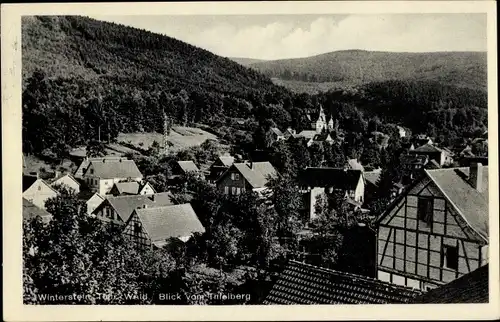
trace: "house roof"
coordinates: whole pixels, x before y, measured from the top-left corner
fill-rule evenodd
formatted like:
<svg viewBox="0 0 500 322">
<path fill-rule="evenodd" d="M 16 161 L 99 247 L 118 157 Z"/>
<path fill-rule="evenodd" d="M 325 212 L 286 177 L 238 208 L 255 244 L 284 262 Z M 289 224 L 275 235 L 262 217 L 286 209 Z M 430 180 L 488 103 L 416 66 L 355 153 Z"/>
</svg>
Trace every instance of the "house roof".
<svg viewBox="0 0 500 322">
<path fill-rule="evenodd" d="M 307 139 L 311 139 L 315 137 L 317 134 L 317 132 L 313 130 L 304 130 L 294 136 L 297 137 L 303 137 Z"/>
<path fill-rule="evenodd" d="M 489 303 L 489 269 L 488 264 L 475 270 L 456 279 L 451 282 L 429 291 L 417 297 L 414 301 L 415 304 L 419 304 L 430 303 L 434 304 L 455 303 Z"/>
<path fill-rule="evenodd" d="M 428 164 L 430 165 L 432 169 L 440 169 L 441 167 L 439 163 L 433 159 L 431 159 Z"/>
<path fill-rule="evenodd" d="M 27 175 L 23 175 L 22 180 L 22 186 L 23 192 L 25 191 L 35 183 L 38 179 L 36 176 Z"/>
<path fill-rule="evenodd" d="M 190 172 L 199 172 L 199 170 L 195 163 L 192 161 L 177 161 L 177 162 L 179 166 L 185 173 Z"/>
<path fill-rule="evenodd" d="M 71 174 L 67 173 L 68 174 L 64 174 L 58 177 L 53 179 L 51 182 L 52 185 L 57 184 L 57 182 L 65 177 L 67 177 L 74 181 L 79 187 L 80 185 L 80 184 L 76 178 Z"/>
<path fill-rule="evenodd" d="M 364 171 L 364 168 L 360 162 L 356 159 L 349 159 L 347 162 L 350 168 L 354 170 L 359 170 Z"/>
<path fill-rule="evenodd" d="M 263 304 L 374 304 L 407 303 L 411 302 L 416 296 L 421 295 L 418 291 L 408 288 L 366 277 L 319 267 L 294 261 L 289 262 L 265 299 Z"/>
<path fill-rule="evenodd" d="M 166 192 L 149 195 L 131 195 L 111 197 L 107 197 L 107 200 L 115 210 L 123 221 L 127 222 L 129 218 L 135 209 L 142 208 L 143 206 L 152 207 L 160 207 L 169 205 L 173 205 L 171 198 L 172 196 L 170 192 Z"/>
<path fill-rule="evenodd" d="M 135 211 L 148 235 L 151 239 L 152 243 L 158 246 L 164 244 L 165 240 L 172 237 L 181 237 L 188 236 L 195 232 L 203 233 L 205 230 L 198 218 L 191 205 L 188 203 L 186 204 L 175 205 L 153 208 L 138 209 Z"/>
<path fill-rule="evenodd" d="M 346 190 L 354 190 L 357 186 L 362 173 L 360 170 L 345 169 L 325 167 L 308 167 L 299 174 L 299 180 L 301 183 L 310 187 L 333 187 Z"/>
<path fill-rule="evenodd" d="M 136 164 L 133 160 L 124 160 L 120 159 L 116 160 L 109 160 L 105 160 L 97 161 L 91 161 L 89 166 L 84 174 L 88 173 L 88 169 L 92 166 L 94 170 L 94 176 L 99 177 L 104 179 L 119 178 L 136 178 L 143 177 Z"/>
<path fill-rule="evenodd" d="M 41 217 L 41 218 L 43 222 L 47 222 L 51 220 L 52 218 L 52 214 L 43 209 L 38 207 L 29 201 L 27 199 L 23 198 L 23 218 L 26 219 L 30 219 L 38 216 Z"/>
<path fill-rule="evenodd" d="M 443 150 L 431 144 L 428 144 L 428 143 L 411 150 L 410 149 L 410 153 L 440 153 L 444 152 Z"/>
<path fill-rule="evenodd" d="M 271 129 L 270 127 L 270 131 L 274 133 L 278 136 L 284 136 L 284 135 L 278 128 L 274 127 L 272 127 Z"/>
<path fill-rule="evenodd" d="M 381 169 L 378 169 L 376 170 L 364 172 L 364 175 L 365 181 L 375 186 L 378 186 L 378 182 L 380 178 L 381 174 Z"/>
<path fill-rule="evenodd" d="M 411 164 L 418 165 L 416 164 L 424 165 L 427 163 L 428 157 L 423 155 L 417 155 L 407 154 L 402 156 L 402 162 L 405 164 Z"/>
<path fill-rule="evenodd" d="M 312 139 L 315 141 L 320 142 L 322 141 L 333 140 L 330 135 L 331 134 L 325 133 L 319 133 L 321 134 L 316 134 Z"/>
<path fill-rule="evenodd" d="M 488 176 L 488 166 L 483 166 L 483 191 L 480 192 L 476 189 L 467 181 L 469 176 L 470 168 L 465 167 L 461 168 L 452 168 L 432 170 L 425 170 L 426 174 L 437 186 L 448 200 L 464 218 L 473 229 L 486 239 L 487 239 L 489 232 Z"/>
<path fill-rule="evenodd" d="M 130 181 L 132 182 L 119 182 L 114 185 L 116 188 L 119 194 L 138 194 L 140 190 L 140 185 L 139 183 L 135 181 Z"/>
<path fill-rule="evenodd" d="M 234 162 L 234 157 L 232 156 L 221 156 L 218 158 L 223 165 L 227 167 L 230 167 Z"/>
<path fill-rule="evenodd" d="M 268 177 L 270 176 L 272 177 L 277 175 L 277 172 L 270 162 L 255 162 L 251 163 L 251 168 L 249 163 L 234 163 L 232 167 L 238 170 L 238 171 L 253 188 L 261 188 L 265 187 L 268 181 Z M 221 174 L 220 180 L 223 176 Z"/>
</svg>

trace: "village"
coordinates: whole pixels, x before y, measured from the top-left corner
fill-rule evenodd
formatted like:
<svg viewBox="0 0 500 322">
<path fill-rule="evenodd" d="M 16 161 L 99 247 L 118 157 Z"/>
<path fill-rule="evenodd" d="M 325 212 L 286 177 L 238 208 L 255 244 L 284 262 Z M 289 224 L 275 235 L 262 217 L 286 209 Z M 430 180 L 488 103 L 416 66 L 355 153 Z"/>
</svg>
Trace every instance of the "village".
<svg viewBox="0 0 500 322">
<path fill-rule="evenodd" d="M 342 146 L 348 134 L 339 128 L 338 121 L 326 116 L 321 104 L 307 116 L 311 128 L 298 132 L 291 128 L 281 129 L 272 125 L 265 131 L 265 147 L 248 156 L 226 151 L 203 165 L 180 155 L 170 161 L 166 181 L 148 180 L 153 176 L 144 174 L 144 165 L 131 155 L 107 155 L 103 148 L 97 153 L 88 147 L 84 155 L 73 159 L 74 171 L 28 171 L 24 165 L 23 178 L 23 219 L 40 218 L 46 225 L 54 218 L 46 206 L 47 201 L 69 195 L 77 197 L 85 207 L 85 214 L 117 228 L 124 239 L 139 249 L 162 249 L 177 241 L 186 243 L 209 230 L 204 207 L 214 200 L 197 201 L 195 183 L 232 200 L 241 208 L 248 193 L 256 197 L 257 204 L 279 212 L 287 206 L 277 205 L 284 191 L 293 190 L 300 203 L 294 228 L 277 237 L 283 251 L 281 265 L 274 270 L 267 291 L 252 304 L 403 303 L 427 303 L 439 301 L 479 301 L 488 296 L 488 156 L 474 154 L 471 147 L 481 144 L 487 148 L 488 131 L 463 146 L 442 146 L 424 133 L 411 134 L 408 128 L 398 126 L 392 134 L 374 129 L 367 140 L 385 151 L 393 144 L 391 138 L 398 137 L 403 150 L 400 167 L 404 174 L 398 182 L 388 182 L 384 177 L 386 170 L 361 163 L 360 159 L 347 157 L 334 167 L 322 162 L 317 166 L 298 166 L 293 180 L 281 179 L 284 175 L 266 149 L 293 140 L 304 142 L 306 149 L 322 146 Z M 334 224 L 357 231 L 357 242 L 344 249 L 349 255 L 342 260 L 344 271 L 324 259 L 329 250 L 327 226 Z M 174 154 L 169 149 L 170 124 L 164 114 L 163 141 L 155 151 L 159 157 Z M 299 245 L 291 252 L 287 240 L 295 240 Z M 278 193 L 276 187 L 284 184 L 292 185 Z M 475 285 L 474 291 L 463 294 L 470 285 Z M 207 150 L 210 143 L 205 142 L 201 149 Z M 239 266 L 254 270 L 251 264 Z M 322 240 L 321 248 L 316 242 Z M 235 211 L 228 216 L 237 216 Z"/>
</svg>

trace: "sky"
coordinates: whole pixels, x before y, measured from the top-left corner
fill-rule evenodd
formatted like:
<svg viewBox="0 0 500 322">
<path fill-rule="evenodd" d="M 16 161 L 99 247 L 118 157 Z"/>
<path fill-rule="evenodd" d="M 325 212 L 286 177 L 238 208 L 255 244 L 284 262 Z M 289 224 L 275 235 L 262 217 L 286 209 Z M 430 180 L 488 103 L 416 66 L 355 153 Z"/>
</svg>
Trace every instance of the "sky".
<svg viewBox="0 0 500 322">
<path fill-rule="evenodd" d="M 459 51 L 487 51 L 486 30 L 486 14 L 455 14 L 405 14 L 371 15 L 367 14 L 339 15 L 201 15 L 107 16 L 91 16 L 95 19 L 114 22 L 151 31 L 173 37 L 225 57 L 240 57 L 269 60 L 312 56 L 332 51 L 356 49 L 379 51 L 406 52 Z"/>
</svg>

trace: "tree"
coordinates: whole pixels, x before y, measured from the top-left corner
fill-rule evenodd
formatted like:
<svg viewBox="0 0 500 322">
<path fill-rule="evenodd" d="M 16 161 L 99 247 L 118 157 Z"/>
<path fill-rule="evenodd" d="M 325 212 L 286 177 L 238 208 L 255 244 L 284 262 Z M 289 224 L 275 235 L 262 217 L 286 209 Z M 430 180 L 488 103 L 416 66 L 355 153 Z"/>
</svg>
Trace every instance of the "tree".
<svg viewBox="0 0 500 322">
<path fill-rule="evenodd" d="M 88 143 L 87 148 L 86 156 L 90 158 L 97 157 L 101 157 L 106 155 L 105 145 L 101 142 L 94 140 L 93 140 Z"/>
</svg>

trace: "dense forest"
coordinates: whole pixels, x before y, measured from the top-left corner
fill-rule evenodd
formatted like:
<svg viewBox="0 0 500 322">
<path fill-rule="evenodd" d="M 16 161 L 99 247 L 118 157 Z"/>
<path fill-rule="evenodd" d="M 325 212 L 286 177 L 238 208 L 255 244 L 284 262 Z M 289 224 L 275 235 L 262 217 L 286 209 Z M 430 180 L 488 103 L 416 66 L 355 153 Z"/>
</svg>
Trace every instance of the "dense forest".
<svg viewBox="0 0 500 322">
<path fill-rule="evenodd" d="M 390 80 L 427 80 L 464 87 L 485 89 L 487 85 L 486 72 L 486 52 L 449 52 L 415 53 L 375 52 L 360 50 L 346 50 L 327 53 L 304 58 L 276 60 L 253 63 L 250 66 L 270 77 L 275 77 L 285 80 L 291 80 L 307 82 L 341 82 L 353 85 Z"/>
<path fill-rule="evenodd" d="M 404 125 L 414 133 L 428 132 L 446 144 L 473 134 L 487 127 L 487 95 L 481 88 L 481 64 L 477 63 L 482 54 L 436 54 L 436 63 L 444 62 L 449 73 L 434 72 L 438 75 L 454 75 L 472 85 L 470 79 L 478 79 L 476 88 L 460 87 L 436 80 L 385 80 L 315 95 L 293 93 L 282 87 L 274 85 L 269 78 L 235 62 L 175 39 L 142 30 L 77 16 L 23 17 L 22 33 L 23 67 L 23 152 L 37 154 L 49 154 L 63 157 L 71 147 L 84 145 L 100 136 L 103 140 L 113 141 L 120 132 L 150 132 L 163 130 L 163 110 L 175 124 L 208 127 L 226 143 L 243 145 L 248 152 L 259 146 L 258 137 L 272 125 L 283 129 L 290 126 L 298 131 L 310 128 L 309 113 L 313 119 L 320 103 L 324 106 L 328 116 L 332 115 L 342 131 L 351 133 L 348 138 L 349 146 L 343 150 L 348 156 L 373 129 L 368 123 L 375 117 L 389 129 L 396 124 Z M 407 57 L 403 55 L 390 56 L 372 53 L 373 60 L 382 61 L 382 57 L 389 59 L 384 65 L 397 65 L 392 57 Z M 366 53 L 355 51 L 342 53 L 351 61 L 362 59 Z M 378 70 L 378 64 L 362 70 Z M 465 69 L 471 75 L 464 77 Z M 400 75 L 394 71 L 390 75 Z"/>
</svg>

